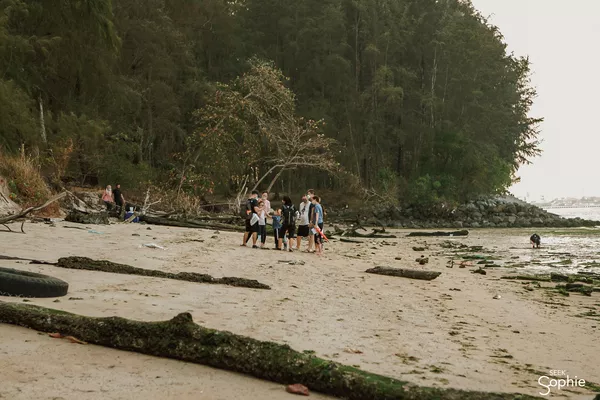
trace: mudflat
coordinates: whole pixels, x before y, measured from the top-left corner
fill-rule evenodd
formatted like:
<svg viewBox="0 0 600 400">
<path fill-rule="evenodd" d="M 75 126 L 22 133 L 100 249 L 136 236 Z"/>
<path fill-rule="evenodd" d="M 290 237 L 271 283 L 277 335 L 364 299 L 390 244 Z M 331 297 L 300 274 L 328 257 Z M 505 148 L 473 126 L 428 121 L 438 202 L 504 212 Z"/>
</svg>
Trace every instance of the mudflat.
<svg viewBox="0 0 600 400">
<path fill-rule="evenodd" d="M 49 265 L 32 265 L 24 261 L 0 261 L 0 266 L 47 274 L 69 282 L 69 295 L 56 299 L 27 299 L 30 303 L 90 316 L 117 316 L 144 321 L 167 320 L 181 312 L 190 312 L 197 324 L 259 339 L 288 344 L 297 351 L 311 350 L 321 357 L 421 385 L 538 395 L 547 391 L 537 380 L 557 369 L 590 383 L 585 387 L 551 388 L 554 397 L 591 399 L 600 379 L 600 340 L 600 292 L 587 297 L 579 293 L 561 294 L 552 283 L 500 279 L 507 276 L 535 272 L 562 271 L 579 256 L 591 263 L 585 271 L 596 271 L 589 253 L 579 254 L 576 238 L 568 242 L 564 230 L 547 240 L 552 233 L 541 231 L 543 249 L 532 250 L 528 241 L 532 230 L 471 230 L 468 237 L 406 237 L 407 230 L 393 230 L 398 239 L 357 239 L 360 243 L 330 242 L 321 257 L 301 252 L 269 251 L 240 247 L 242 234 L 135 224 L 89 226 L 60 222 L 52 226 L 40 223 L 25 225 L 27 234 L 5 234 L 1 236 L 0 254 L 49 261 L 68 256 L 82 256 L 163 271 L 207 273 L 216 277 L 233 276 L 254 279 L 272 286 L 270 291 L 110 273 L 64 269 Z M 19 327 L 0 325 L 0 367 L 3 373 L 0 397 L 15 399 L 167 399 L 290 399 L 282 385 L 202 366 L 95 346 L 75 344 Z M 442 272 L 435 280 L 425 281 L 364 273 L 375 266 L 419 269 Z M 2 301 L 23 302 L 22 298 L 0 297 Z M 430 260 L 423 265 L 415 260 L 423 256 Z M 152 242 L 165 249 L 144 247 Z M 472 273 L 481 267 L 486 274 Z M 328 398 L 312 392 L 313 398 Z M 266 243 L 273 249 L 272 237 Z"/>
</svg>

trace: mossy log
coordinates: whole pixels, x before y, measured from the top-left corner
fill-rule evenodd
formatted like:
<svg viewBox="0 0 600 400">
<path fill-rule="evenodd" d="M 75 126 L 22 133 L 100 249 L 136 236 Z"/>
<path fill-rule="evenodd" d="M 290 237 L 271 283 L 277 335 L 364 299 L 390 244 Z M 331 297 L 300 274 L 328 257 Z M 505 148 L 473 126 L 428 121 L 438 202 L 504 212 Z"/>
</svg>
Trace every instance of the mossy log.
<svg viewBox="0 0 600 400">
<path fill-rule="evenodd" d="M 67 257 L 59 259 L 55 266 L 63 268 L 85 270 L 134 275 L 147 276 L 201 283 L 218 284 L 259 289 L 270 289 L 270 286 L 251 279 L 232 277 L 215 278 L 210 275 L 191 272 L 186 272 L 172 273 L 135 267 L 123 264 L 119 264 L 104 260 L 95 260 L 84 257 Z"/>
<path fill-rule="evenodd" d="M 70 335 L 89 343 L 156 356 L 181 360 L 246 374 L 262 379 L 284 384 L 300 383 L 314 391 L 351 400 L 528 400 L 537 398 L 528 395 L 491 393 L 450 389 L 422 387 L 387 377 L 373 374 L 351 367 L 295 351 L 288 346 L 253 339 L 228 332 L 204 328 L 194 323 L 189 313 L 181 313 L 169 321 L 155 322 L 140 322 L 117 317 L 93 318 L 27 304 L 0 302 L 0 322 L 21 326 L 45 332 L 58 332 L 65 335 Z"/>
<path fill-rule="evenodd" d="M 438 277 L 442 272 L 430 271 L 418 270 L 406 269 L 402 269 L 378 266 L 374 268 L 368 269 L 364 272 L 375 274 L 383 275 L 400 277 L 412 279 L 425 280 L 432 280 Z"/>
<path fill-rule="evenodd" d="M 397 238 L 397 235 L 387 234 L 384 228 L 378 229 L 373 229 L 372 232 L 364 234 L 357 232 L 359 229 L 367 231 L 361 226 L 356 226 L 345 229 L 341 229 L 337 227 L 334 227 L 334 234 L 340 236 L 345 237 L 368 238 L 378 238 L 382 239 L 391 238 Z"/>
<path fill-rule="evenodd" d="M 182 220 L 144 215 L 140 217 L 140 221 L 155 225 L 160 225 L 178 227 L 201 229 L 215 229 L 225 231 L 244 232 L 246 227 L 231 224 L 227 224 L 216 222 L 205 222 L 193 220 Z"/>
<path fill-rule="evenodd" d="M 461 231 L 443 232 L 445 231 L 427 232 L 412 232 L 407 235 L 407 236 L 412 237 L 423 237 L 444 236 L 467 236 L 469 232 L 466 230 L 459 230 Z"/>
</svg>

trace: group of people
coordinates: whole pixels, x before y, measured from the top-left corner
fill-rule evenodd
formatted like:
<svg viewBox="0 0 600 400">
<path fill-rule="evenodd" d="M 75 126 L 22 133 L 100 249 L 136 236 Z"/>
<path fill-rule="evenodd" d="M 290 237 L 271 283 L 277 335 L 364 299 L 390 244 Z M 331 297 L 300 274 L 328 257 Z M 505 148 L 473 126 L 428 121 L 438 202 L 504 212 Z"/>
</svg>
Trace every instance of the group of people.
<svg viewBox="0 0 600 400">
<path fill-rule="evenodd" d="M 105 190 L 102 197 L 102 201 L 105 203 L 107 210 L 111 210 L 116 207 L 116 211 L 120 213 L 126 203 L 124 197 L 122 193 L 120 184 L 116 184 L 114 191 L 110 185 L 106 186 Z"/>
<path fill-rule="evenodd" d="M 249 240 L 252 239 L 252 247 L 265 249 L 267 236 L 266 229 L 268 219 L 272 220 L 274 243 L 276 250 L 292 251 L 301 249 L 302 239 L 306 238 L 308 242 L 307 252 L 322 254 L 323 248 L 323 229 L 324 213 L 320 197 L 315 194 L 314 189 L 309 189 L 306 195 L 302 196 L 301 202 L 296 209 L 289 196 L 284 196 L 281 207 L 273 209 L 269 200 L 269 193 L 264 191 L 261 195 L 258 191 L 253 191 L 247 201 L 242 214 L 246 222 L 246 226 L 242 246 L 246 246 Z M 258 239 L 260 235 L 260 246 Z"/>
</svg>

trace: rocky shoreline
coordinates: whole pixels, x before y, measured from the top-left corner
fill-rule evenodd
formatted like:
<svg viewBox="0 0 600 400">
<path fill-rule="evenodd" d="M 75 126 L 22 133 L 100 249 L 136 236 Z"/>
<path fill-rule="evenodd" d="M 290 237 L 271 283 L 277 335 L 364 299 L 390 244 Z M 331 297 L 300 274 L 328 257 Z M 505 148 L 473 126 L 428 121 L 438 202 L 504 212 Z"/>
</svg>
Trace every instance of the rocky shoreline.
<svg viewBox="0 0 600 400">
<path fill-rule="evenodd" d="M 504 196 L 471 201 L 456 207 L 441 206 L 428 208 L 416 206 L 403 208 L 375 206 L 369 210 L 345 208 L 340 209 L 330 208 L 328 212 L 328 219 L 332 222 L 355 222 L 364 225 L 377 225 L 396 228 L 499 228 L 520 227 L 587 227 L 600 226 L 600 221 L 592 221 L 579 218 L 564 218 L 511 196 Z"/>
</svg>

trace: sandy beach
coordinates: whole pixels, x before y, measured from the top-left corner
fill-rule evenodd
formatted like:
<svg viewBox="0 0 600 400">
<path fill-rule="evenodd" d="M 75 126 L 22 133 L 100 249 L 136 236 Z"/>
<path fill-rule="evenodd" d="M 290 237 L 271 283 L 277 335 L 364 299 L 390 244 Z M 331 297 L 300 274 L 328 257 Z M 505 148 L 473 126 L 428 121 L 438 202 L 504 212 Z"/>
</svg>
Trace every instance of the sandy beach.
<svg viewBox="0 0 600 400">
<path fill-rule="evenodd" d="M 59 299 L 28 299 L 30 303 L 90 316 L 119 316 L 143 321 L 167 320 L 181 312 L 190 312 L 196 323 L 262 340 L 284 343 L 299 351 L 313 350 L 318 356 L 422 385 L 537 395 L 546 390 L 537 383 L 540 376 L 556 369 L 597 384 L 600 380 L 600 339 L 600 319 L 579 316 L 590 309 L 600 313 L 600 292 L 587 297 L 575 292 L 567 297 L 545 289 L 525 290 L 523 282 L 507 281 L 500 277 L 540 263 L 541 254 L 561 253 L 561 240 L 550 241 L 544 252 L 531 253 L 528 230 L 472 230 L 467 238 L 406 238 L 407 231 L 393 231 L 398 239 L 361 239 L 362 243 L 331 242 L 322 257 L 300 252 L 291 253 L 240 248 L 242 234 L 135 224 L 113 224 L 106 226 L 88 226 L 59 222 L 53 225 L 26 223 L 26 235 L 2 234 L 0 254 L 51 261 L 67 256 L 81 256 L 172 272 L 185 271 L 250 278 L 271 285 L 272 291 L 183 282 L 174 280 L 65 269 L 46 265 L 31 265 L 24 261 L 0 261 L 0 266 L 48 274 L 69 282 L 69 294 Z M 74 344 L 19 327 L 0 325 L 0 365 L 4 378 L 0 390 L 0 398 L 13 399 L 286 399 L 294 397 L 284 391 L 284 386 L 202 366 L 94 346 Z M 498 265 L 521 262 L 517 267 L 486 268 L 487 275 L 471 273 L 478 265 L 450 268 L 448 241 L 473 246 L 482 246 L 496 252 Z M 441 271 L 441 276 L 431 282 L 368 274 L 363 271 L 376 265 Z M 593 399 L 592 387 L 551 392 L 553 398 Z M 430 262 L 422 266 L 414 260 L 423 254 Z M 165 250 L 143 247 L 150 242 L 163 246 Z M 23 302 L 22 298 L 0 297 L 2 301 Z M 312 398 L 328 398 L 314 392 Z M 416 246 L 427 247 L 422 251 L 412 250 Z"/>
</svg>

